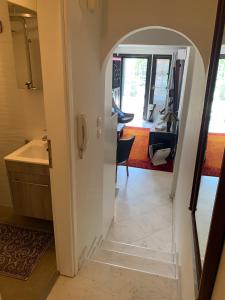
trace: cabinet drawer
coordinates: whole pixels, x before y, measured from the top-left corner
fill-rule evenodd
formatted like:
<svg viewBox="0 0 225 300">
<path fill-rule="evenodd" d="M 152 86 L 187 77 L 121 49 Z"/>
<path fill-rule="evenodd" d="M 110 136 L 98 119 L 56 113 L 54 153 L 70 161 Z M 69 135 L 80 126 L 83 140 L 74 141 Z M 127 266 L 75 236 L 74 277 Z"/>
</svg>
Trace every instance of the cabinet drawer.
<svg viewBox="0 0 225 300">
<path fill-rule="evenodd" d="M 11 172 L 9 171 L 8 173 L 11 181 L 19 181 L 29 183 L 37 184 L 48 185 L 50 186 L 50 177 L 46 175 L 33 174 L 23 173 Z"/>
<path fill-rule="evenodd" d="M 38 218 L 52 220 L 52 214 L 51 195 L 50 188 L 49 184 L 33 183 L 28 182 L 15 179 L 11 180 L 11 188 L 13 205 L 15 212 L 21 215 Z"/>
<path fill-rule="evenodd" d="M 5 161 L 6 167 L 8 171 L 13 173 L 13 172 L 17 173 L 32 174 L 46 175 L 49 176 L 49 166 L 47 165 L 43 165 L 28 163 L 12 161 Z"/>
</svg>

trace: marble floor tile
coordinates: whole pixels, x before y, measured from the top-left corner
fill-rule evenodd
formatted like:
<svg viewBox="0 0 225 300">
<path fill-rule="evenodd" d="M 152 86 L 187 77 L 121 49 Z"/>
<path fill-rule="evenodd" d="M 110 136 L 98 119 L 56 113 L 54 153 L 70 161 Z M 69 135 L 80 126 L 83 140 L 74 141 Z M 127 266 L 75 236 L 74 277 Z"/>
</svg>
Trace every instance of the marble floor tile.
<svg viewBox="0 0 225 300">
<path fill-rule="evenodd" d="M 177 280 L 166 276 L 159 276 L 160 272 L 166 272 L 167 275 L 174 272 L 174 266 L 170 265 L 170 262 L 161 263 L 153 260 L 158 257 L 156 252 L 161 251 L 160 257 L 167 259 L 172 250 L 172 204 L 169 198 L 170 189 L 172 177 L 171 173 L 153 171 L 134 168 L 129 168 L 130 175 L 127 179 L 124 168 L 119 168 L 117 183 L 118 192 L 116 200 L 116 211 L 115 220 L 110 229 L 106 239 L 109 243 L 113 241 L 124 243 L 134 248 L 127 250 L 127 246 L 120 245 L 121 249 L 125 251 L 122 256 L 117 253 L 107 253 L 100 257 L 103 261 L 96 261 L 92 260 L 86 261 L 79 272 L 78 276 L 72 279 L 61 276 L 56 283 L 47 300 L 115 300 L 177 300 Z M 140 253 L 146 254 L 146 258 L 141 257 L 135 257 L 135 246 L 138 246 Z M 138 269 L 139 267 L 151 270 L 161 270 L 156 274 Z M 126 251 L 131 251 L 130 255 L 134 255 L 133 257 L 126 258 Z M 112 264 L 119 261 L 122 265 L 127 264 L 127 266 L 114 265 Z M 105 252 L 112 250 L 108 244 L 109 248 Z M 129 268 L 130 262 L 134 268 Z M 111 264 L 110 264 L 108 255 L 110 256 Z M 147 257 L 147 255 L 153 255 L 153 257 Z"/>
<path fill-rule="evenodd" d="M 88 262 L 82 269 L 80 275 L 88 279 L 92 280 L 103 286 L 113 294 L 119 295 L 119 299 L 123 300 L 130 299 L 139 300 L 137 299 L 166 300 L 176 300 L 176 289 L 177 281 L 174 279 L 163 277 L 158 276 L 146 273 L 110 265 L 102 264 L 95 262 Z"/>
<path fill-rule="evenodd" d="M 215 202 L 216 193 L 219 179 L 218 177 L 204 176 L 201 177 L 201 182 L 199 192 L 197 208 L 196 215 L 196 222 L 199 242 L 200 252 L 202 260 L 204 260 L 205 254 L 208 238 L 212 214 Z"/>
<path fill-rule="evenodd" d="M 92 258 L 92 260 L 104 263 L 108 263 L 117 266 L 122 266 L 131 269 L 138 270 L 144 272 L 158 275 L 171 278 L 175 278 L 176 272 L 175 265 L 170 263 L 158 261 L 150 258 L 146 258 L 133 255 L 130 255 L 125 253 L 121 253 L 109 250 L 99 249 L 98 250 Z"/>
<path fill-rule="evenodd" d="M 79 300 L 118 300 L 118 295 L 112 293 L 101 285 L 94 281 L 83 277 L 78 275 L 76 278 L 69 278 L 61 276 L 57 281 L 55 285 L 47 299 L 50 300 L 70 300 L 74 299 Z"/>
<path fill-rule="evenodd" d="M 156 250 L 157 251 L 144 247 L 136 246 L 123 243 L 114 242 L 105 240 L 101 245 L 101 249 L 109 250 L 127 254 L 137 256 L 144 258 L 148 258 L 153 259 L 157 261 L 172 263 L 174 262 L 174 256 L 172 253 L 166 252 L 160 252 Z"/>
<path fill-rule="evenodd" d="M 141 224 L 140 224 L 135 220 L 131 218 L 131 219 L 119 222 L 115 221 L 111 227 L 107 237 L 108 240 L 118 241 L 119 242 L 132 243 L 137 240 L 146 236 L 146 232 L 143 232 Z"/>
<path fill-rule="evenodd" d="M 172 204 L 169 198 L 172 177 L 172 173 L 154 171 L 135 168 L 130 168 L 130 176 L 127 178 L 122 167 L 118 171 L 117 186 L 119 190 L 116 202 L 115 220 L 110 229 L 106 239 L 109 240 L 146 247 L 149 247 L 156 250 L 171 251 L 172 245 Z"/>
<path fill-rule="evenodd" d="M 158 251 L 167 252 L 171 253 L 173 248 L 172 245 L 172 227 L 168 227 L 168 228 L 163 229 L 145 237 L 138 240 L 132 243 L 133 245 L 150 248 L 150 249 Z"/>
</svg>

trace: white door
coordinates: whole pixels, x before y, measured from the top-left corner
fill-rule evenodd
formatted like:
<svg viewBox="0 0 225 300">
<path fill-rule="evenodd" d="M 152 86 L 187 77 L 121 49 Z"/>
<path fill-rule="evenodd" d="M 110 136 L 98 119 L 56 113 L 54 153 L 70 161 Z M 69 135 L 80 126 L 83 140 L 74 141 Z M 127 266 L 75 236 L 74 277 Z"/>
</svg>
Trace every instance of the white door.
<svg viewBox="0 0 225 300">
<path fill-rule="evenodd" d="M 68 276 L 74 276 L 77 266 L 75 258 L 75 237 L 76 233 L 74 224 L 75 214 L 73 203 L 75 200 L 73 196 L 72 184 L 71 156 L 70 137 L 67 101 L 67 93 L 64 50 L 63 13 L 62 1 L 58 0 L 51 1 L 37 0 L 37 10 L 40 44 L 42 68 L 44 97 L 45 111 L 48 135 L 48 137 L 51 141 L 53 166 L 50 170 L 52 197 L 53 214 L 55 237 L 57 264 L 58 269 L 61 274 Z"/>
</svg>

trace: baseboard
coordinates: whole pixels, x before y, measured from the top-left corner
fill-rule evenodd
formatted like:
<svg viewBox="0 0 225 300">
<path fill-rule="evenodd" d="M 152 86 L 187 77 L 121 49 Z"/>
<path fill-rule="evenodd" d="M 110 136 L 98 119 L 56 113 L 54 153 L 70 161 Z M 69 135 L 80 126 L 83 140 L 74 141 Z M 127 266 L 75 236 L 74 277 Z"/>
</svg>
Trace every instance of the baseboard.
<svg viewBox="0 0 225 300">
<path fill-rule="evenodd" d="M 95 236 L 88 250 L 86 245 L 85 247 L 84 247 L 80 255 L 78 263 L 78 270 L 80 270 L 82 266 L 86 259 L 88 259 L 92 256 L 96 249 L 97 248 L 101 246 L 103 240 L 103 236 L 101 234 L 99 237 Z"/>
<path fill-rule="evenodd" d="M 175 253 L 175 260 L 176 268 L 177 284 L 177 300 L 182 300 L 182 293 L 181 278 L 181 267 L 179 265 L 179 254 L 177 253 Z"/>
</svg>

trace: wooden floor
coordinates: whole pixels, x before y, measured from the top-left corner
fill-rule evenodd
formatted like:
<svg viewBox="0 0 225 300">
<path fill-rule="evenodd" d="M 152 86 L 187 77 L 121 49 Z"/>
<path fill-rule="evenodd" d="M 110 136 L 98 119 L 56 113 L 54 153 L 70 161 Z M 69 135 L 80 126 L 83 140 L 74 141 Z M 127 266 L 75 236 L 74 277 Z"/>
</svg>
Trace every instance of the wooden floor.
<svg viewBox="0 0 225 300">
<path fill-rule="evenodd" d="M 45 253 L 41 258 L 37 266 L 34 270 L 30 278 L 26 281 L 0 275 L 0 292 L 3 300 L 45 300 L 58 275 L 56 264 L 55 250 L 54 243 Z M 18 216 L 16 216 L 11 208 L 0 206 L 0 222 L 18 225 L 30 228 L 49 230 L 53 230 L 53 226 L 52 222 L 36 219 Z"/>
</svg>

